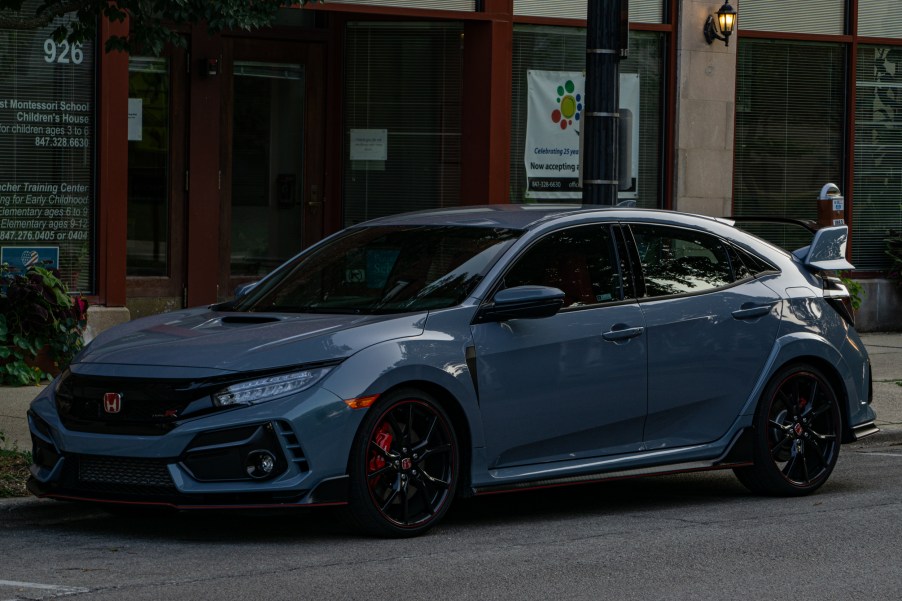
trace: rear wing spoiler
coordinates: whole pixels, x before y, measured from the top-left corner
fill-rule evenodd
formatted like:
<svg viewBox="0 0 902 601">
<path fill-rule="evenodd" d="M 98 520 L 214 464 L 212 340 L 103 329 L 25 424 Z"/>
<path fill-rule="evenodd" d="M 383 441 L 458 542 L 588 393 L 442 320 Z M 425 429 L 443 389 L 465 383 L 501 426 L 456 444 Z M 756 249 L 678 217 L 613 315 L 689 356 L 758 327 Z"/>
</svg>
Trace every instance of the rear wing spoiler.
<svg viewBox="0 0 902 601">
<path fill-rule="evenodd" d="M 853 270 L 854 266 L 845 259 L 848 236 L 848 227 L 843 225 L 822 228 L 816 232 L 811 244 L 792 252 L 796 257 L 800 259 L 809 270 L 818 271 Z"/>
<path fill-rule="evenodd" d="M 810 271 L 817 272 L 843 270 L 851 270 L 855 267 L 846 260 L 846 250 L 848 239 L 848 227 L 845 225 L 822 227 L 814 221 L 775 217 L 727 217 L 729 221 L 738 222 L 780 223 L 800 226 L 814 234 L 811 244 L 796 250 L 792 254 L 802 262 Z"/>
</svg>

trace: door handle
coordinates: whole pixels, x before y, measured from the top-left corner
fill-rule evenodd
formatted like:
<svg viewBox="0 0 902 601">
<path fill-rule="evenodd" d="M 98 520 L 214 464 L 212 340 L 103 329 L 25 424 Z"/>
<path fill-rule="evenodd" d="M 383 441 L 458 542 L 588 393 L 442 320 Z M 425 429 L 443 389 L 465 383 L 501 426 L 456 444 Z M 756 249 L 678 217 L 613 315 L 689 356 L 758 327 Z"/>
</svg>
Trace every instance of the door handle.
<svg viewBox="0 0 902 601">
<path fill-rule="evenodd" d="M 615 342 L 630 339 L 640 335 L 644 332 L 644 327 L 624 327 L 620 329 L 614 329 L 618 326 L 614 326 L 611 331 L 605 332 L 602 334 L 603 340 Z"/>
<path fill-rule="evenodd" d="M 733 318 L 741 320 L 752 319 L 764 316 L 768 314 L 776 303 L 771 303 L 763 305 L 757 305 L 750 303 L 746 303 L 739 309 L 732 312 Z"/>
</svg>

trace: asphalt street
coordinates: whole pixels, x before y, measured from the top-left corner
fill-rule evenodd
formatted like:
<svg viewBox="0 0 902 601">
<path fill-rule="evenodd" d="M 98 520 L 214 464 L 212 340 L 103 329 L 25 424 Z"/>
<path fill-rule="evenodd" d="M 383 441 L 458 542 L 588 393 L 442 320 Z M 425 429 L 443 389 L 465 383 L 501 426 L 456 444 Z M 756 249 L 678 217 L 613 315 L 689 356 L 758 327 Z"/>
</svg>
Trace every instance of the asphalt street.
<svg viewBox="0 0 902 601">
<path fill-rule="evenodd" d="M 332 513 L 312 512 L 276 516 L 232 515 L 112 516 L 95 509 L 53 501 L 21 500 L 0 503 L 0 599 L 49 599 L 64 595 L 73 599 L 109 600 L 368 599 L 619 599 L 898 599 L 902 584 L 902 436 L 883 435 L 844 448 L 832 479 L 815 495 L 798 499 L 766 498 L 749 495 L 728 472 L 664 477 L 478 499 L 457 505 L 442 524 L 423 538 L 396 541 L 362 538 L 345 529 Z"/>
</svg>

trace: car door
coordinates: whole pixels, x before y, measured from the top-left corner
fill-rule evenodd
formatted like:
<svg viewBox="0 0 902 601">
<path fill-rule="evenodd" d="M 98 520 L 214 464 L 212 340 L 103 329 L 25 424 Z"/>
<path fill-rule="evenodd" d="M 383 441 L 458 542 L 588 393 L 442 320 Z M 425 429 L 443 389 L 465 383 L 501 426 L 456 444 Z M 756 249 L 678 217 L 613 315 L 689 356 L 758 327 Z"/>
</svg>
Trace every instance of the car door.
<svg viewBox="0 0 902 601">
<path fill-rule="evenodd" d="M 565 294 L 564 307 L 552 317 L 473 324 L 472 331 L 475 346 L 479 400 L 484 424 L 487 456 L 492 467 L 515 466 L 638 450 L 641 443 L 646 410 L 646 345 L 641 312 L 629 286 L 625 285 L 612 229 L 605 225 L 588 225 L 551 232 L 523 252 L 506 273 L 501 288 L 525 285 L 542 285 L 561 289 Z"/>
<path fill-rule="evenodd" d="M 743 268 L 740 252 L 716 236 L 692 229 L 650 224 L 630 224 L 641 264 L 645 290 L 638 301 L 647 326 L 649 383 L 648 414 L 644 437 L 648 448 L 664 448 L 711 442 L 724 435 L 740 413 L 769 357 L 779 329 L 780 317 L 779 297 Z"/>
</svg>

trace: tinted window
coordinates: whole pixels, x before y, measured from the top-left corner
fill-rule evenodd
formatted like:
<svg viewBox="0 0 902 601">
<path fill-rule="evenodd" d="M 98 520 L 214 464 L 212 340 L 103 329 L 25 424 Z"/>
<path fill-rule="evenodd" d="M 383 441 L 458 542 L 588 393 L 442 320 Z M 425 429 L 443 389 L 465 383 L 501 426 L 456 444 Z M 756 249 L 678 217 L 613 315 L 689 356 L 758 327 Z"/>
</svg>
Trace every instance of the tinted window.
<svg viewBox="0 0 902 601">
<path fill-rule="evenodd" d="M 715 237 L 691 230 L 669 227 L 645 225 L 630 225 L 636 243 L 643 272 L 647 296 L 660 296 L 693 293 L 725 286 L 734 280 L 729 258 L 725 245 Z"/>
<path fill-rule="evenodd" d="M 308 312 L 373 314 L 402 312 L 449 307 L 462 302 L 478 283 L 497 258 L 522 232 L 512 230 L 477 227 L 443 226 L 390 226 L 353 229 L 287 264 L 239 301 L 236 310 L 247 311 Z"/>
<path fill-rule="evenodd" d="M 745 251 L 729 246 L 730 255 L 736 279 L 744 279 L 748 277 L 753 277 L 764 273 L 776 271 L 776 267 L 757 257 Z"/>
<path fill-rule="evenodd" d="M 565 293 L 564 307 L 585 306 L 622 299 L 620 274 L 616 267 L 610 231 L 606 226 L 584 226 L 551 233 L 538 242 L 519 258 L 504 279 L 505 286 L 536 285 L 548 286 L 560 289 Z"/>
</svg>

